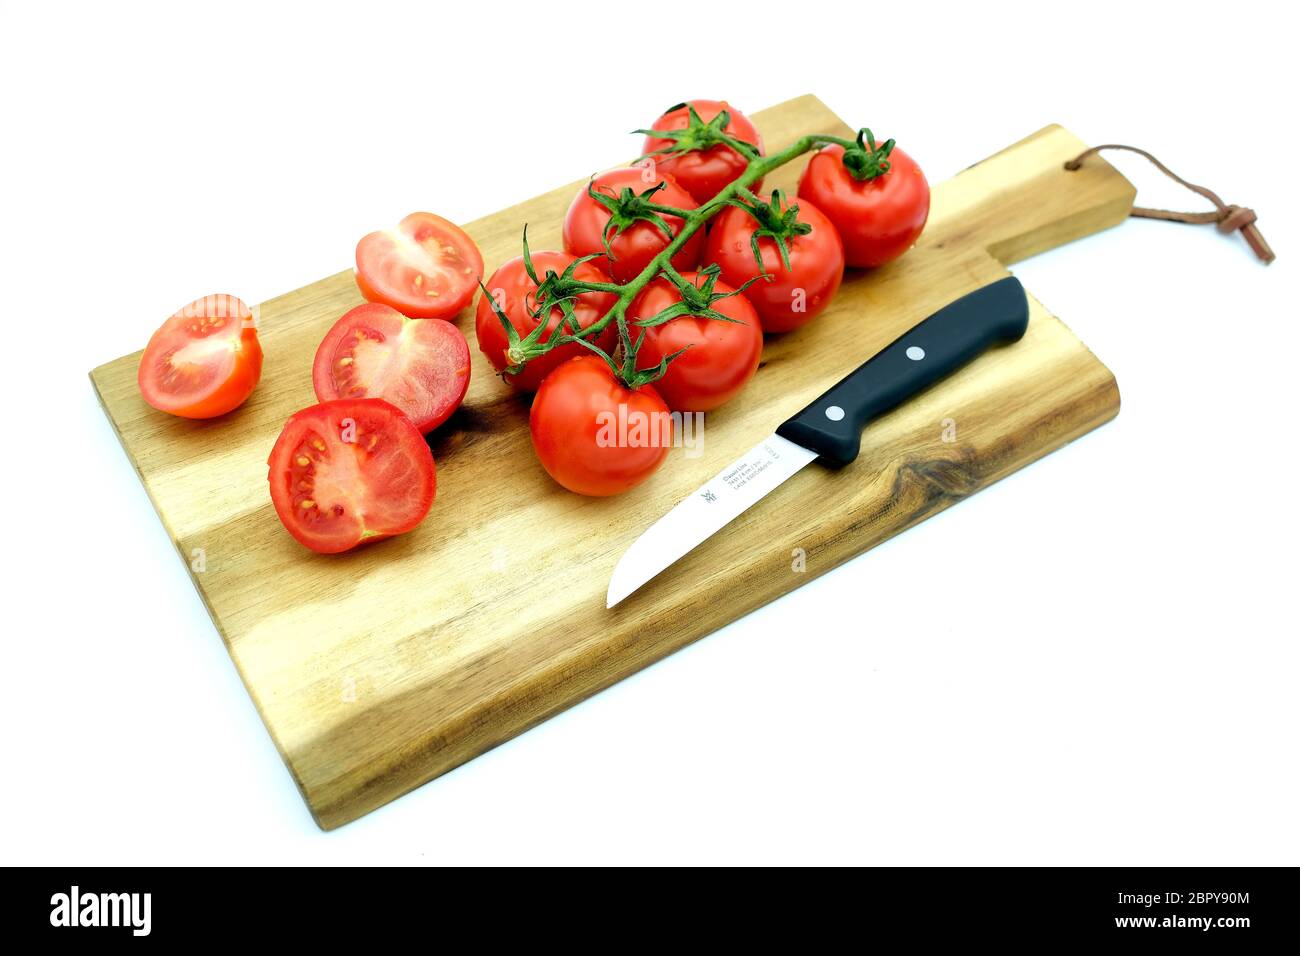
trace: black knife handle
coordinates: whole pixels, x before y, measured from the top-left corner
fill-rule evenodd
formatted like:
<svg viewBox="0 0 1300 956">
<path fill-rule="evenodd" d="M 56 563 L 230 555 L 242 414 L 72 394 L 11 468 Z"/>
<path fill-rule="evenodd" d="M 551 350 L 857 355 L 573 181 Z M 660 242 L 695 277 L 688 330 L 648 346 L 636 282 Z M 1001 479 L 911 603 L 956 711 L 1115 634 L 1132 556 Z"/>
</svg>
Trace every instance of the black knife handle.
<svg viewBox="0 0 1300 956">
<path fill-rule="evenodd" d="M 1028 325 L 1028 301 L 1019 280 L 1009 276 L 958 299 L 925 319 L 839 382 L 804 409 L 778 427 L 777 434 L 817 454 L 830 465 L 843 466 L 853 461 L 859 454 L 863 426 L 969 362 L 995 344 L 1014 342 L 1022 337 Z"/>
</svg>

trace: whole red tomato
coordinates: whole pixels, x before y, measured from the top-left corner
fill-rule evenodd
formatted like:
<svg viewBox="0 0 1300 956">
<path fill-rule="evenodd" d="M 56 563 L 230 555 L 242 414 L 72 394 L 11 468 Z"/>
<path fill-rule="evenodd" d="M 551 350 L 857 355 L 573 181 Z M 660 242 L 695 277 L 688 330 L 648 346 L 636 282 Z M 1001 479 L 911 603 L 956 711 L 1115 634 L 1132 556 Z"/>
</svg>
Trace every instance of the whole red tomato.
<svg viewBox="0 0 1300 956">
<path fill-rule="evenodd" d="M 529 313 L 539 304 L 534 300 L 538 287 L 527 273 L 522 255 L 508 261 L 498 268 L 485 285 L 491 298 L 481 296 L 476 311 L 476 334 L 480 349 L 498 371 L 503 371 L 511 364 L 506 357 L 509 340 L 499 317 L 491 306 L 494 300 L 522 339 L 537 327 L 538 320 Z M 518 375 L 505 374 L 506 381 L 521 391 L 536 391 L 546 376 L 560 364 L 579 355 L 591 354 L 580 343 L 568 343 L 530 361 Z M 574 312 L 582 328 L 587 328 L 607 313 L 617 299 L 614 294 L 588 291 L 577 296 L 574 302 Z M 562 274 L 576 257 L 557 251 L 541 251 L 530 254 L 535 274 L 544 281 L 548 270 Z M 576 268 L 572 278 L 593 282 L 608 282 L 608 278 L 592 263 L 583 263 Z M 606 352 L 613 348 L 618 331 L 612 322 L 594 341 Z M 561 310 L 556 306 L 550 310 L 543 342 L 549 340 L 562 318 Z"/>
<path fill-rule="evenodd" d="M 868 130 L 859 135 L 859 148 L 851 149 L 850 163 L 856 159 L 866 178 L 858 179 L 846 164 L 844 147 L 833 143 L 812 156 L 799 182 L 798 197 L 809 200 L 834 223 L 843 242 L 847 265 L 857 267 L 876 267 L 897 258 L 912 246 L 924 228 L 929 213 L 930 191 L 926 178 L 915 162 L 890 141 L 878 147 Z M 875 172 L 882 163 L 888 163 L 887 171 Z"/>
<path fill-rule="evenodd" d="M 712 221 L 704 260 L 720 265 L 722 280 L 738 288 L 755 279 L 742 294 L 755 307 L 765 332 L 784 332 L 799 328 L 826 309 L 840 286 L 845 266 L 844 248 L 834 225 L 807 199 L 787 207 L 779 197 L 759 197 L 763 204 L 755 209 L 758 217 L 738 207 L 728 207 Z M 762 261 L 762 271 L 754 254 L 755 236 Z M 778 237 L 787 254 L 783 259 Z"/>
<path fill-rule="evenodd" d="M 741 175 L 750 160 L 725 143 L 718 143 L 700 150 L 653 156 L 658 171 L 669 174 L 702 205 Z M 748 118 L 725 101 L 695 99 L 673 108 L 658 118 L 652 125 L 644 145 L 643 155 L 677 144 L 677 139 L 653 135 L 655 131 L 697 131 L 698 135 L 707 136 L 700 125 L 707 127 L 724 109 L 730 118 L 721 132 L 755 146 L 760 155 L 763 150 L 763 142 L 758 130 Z M 756 191 L 761 185 L 761 179 L 750 186 Z M 690 115 L 693 108 L 698 122 Z"/>
<path fill-rule="evenodd" d="M 624 492 L 648 479 L 662 464 L 673 441 L 673 426 L 668 407 L 652 385 L 629 390 L 602 358 L 589 353 L 563 363 L 544 379 L 535 397 L 530 411 L 530 429 L 533 446 L 544 469 L 561 485 L 576 493 L 593 496 L 607 496 Z"/>
<path fill-rule="evenodd" d="M 734 321 L 690 313 L 645 329 L 645 336 L 637 355 L 638 370 L 652 369 L 666 357 L 685 349 L 670 364 L 654 385 L 667 404 L 676 411 L 691 412 L 713 410 L 731 399 L 748 383 L 757 370 L 763 346 L 762 328 L 753 306 L 740 294 L 710 301 L 707 306 Z M 633 302 L 628 314 L 633 336 L 637 335 L 636 322 L 651 318 L 683 301 L 683 293 L 667 279 L 659 278 L 651 282 Z M 692 310 L 702 313 L 712 295 L 735 291 L 721 281 L 711 286 L 708 278 L 696 273 L 685 273 L 683 278 L 701 292 Z"/>
<path fill-rule="evenodd" d="M 655 221 L 636 217 L 638 208 L 646 202 L 686 210 L 697 208 L 697 202 L 677 182 L 646 165 L 612 170 L 596 176 L 590 185 L 592 191 L 621 206 L 617 213 L 589 194 L 587 186 L 581 188 L 569 207 L 563 225 L 564 250 L 577 257 L 606 252 L 605 239 L 609 238 L 609 250 L 613 257 L 592 261 L 602 264 L 615 280 L 624 284 L 639 275 L 653 258 L 672 240 Z M 672 265 L 680 271 L 696 267 L 704 242 L 704 230 L 698 230 L 671 259 Z M 684 224 L 680 216 L 657 216 L 675 236 Z"/>
</svg>

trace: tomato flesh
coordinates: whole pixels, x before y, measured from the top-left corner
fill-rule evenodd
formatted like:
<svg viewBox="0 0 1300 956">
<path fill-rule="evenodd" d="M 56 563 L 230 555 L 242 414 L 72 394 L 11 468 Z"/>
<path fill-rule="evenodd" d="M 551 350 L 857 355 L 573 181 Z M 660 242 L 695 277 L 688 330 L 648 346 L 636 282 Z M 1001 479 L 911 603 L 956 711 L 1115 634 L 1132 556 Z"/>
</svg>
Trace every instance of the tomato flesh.
<svg viewBox="0 0 1300 956">
<path fill-rule="evenodd" d="M 664 154 L 652 157 L 658 171 L 670 175 L 702 205 L 707 202 L 744 172 L 749 160 L 727 145 L 719 144 L 706 149 L 677 154 Z M 763 150 L 762 138 L 754 124 L 742 113 L 724 101 L 696 99 L 661 116 L 651 125 L 654 130 L 678 130 L 688 128 L 690 121 L 687 105 L 693 106 L 700 118 L 707 123 L 725 109 L 730 117 L 725 131 L 728 135 L 756 146 L 761 154 Z M 673 140 L 651 135 L 644 140 L 643 155 L 673 144 Z M 749 187 L 755 191 L 761 188 L 760 179 Z"/>
<path fill-rule="evenodd" d="M 530 411 L 530 434 L 538 459 L 550 476 L 569 491 L 591 496 L 607 496 L 622 493 L 644 482 L 661 466 L 672 443 L 673 424 L 668 407 L 653 386 L 647 385 L 632 391 L 616 378 L 603 359 L 589 354 L 570 359 L 545 378 L 535 397 Z"/>
<path fill-rule="evenodd" d="M 758 243 L 763 265 L 761 273 L 753 252 L 752 238 L 758 225 L 750 214 L 739 208 L 727 207 L 713 220 L 704 259 L 719 265 L 723 280 L 738 289 L 754 278 L 742 294 L 755 307 L 765 332 L 787 332 L 806 324 L 828 307 L 842 282 L 845 266 L 844 246 L 834 225 L 807 199 L 797 201 L 799 221 L 812 227 L 811 232 L 787 237 L 785 241 L 790 267 L 786 268 L 775 239 L 760 236 Z M 771 197 L 762 196 L 764 203 Z"/>
<path fill-rule="evenodd" d="M 611 217 L 610 211 L 587 194 L 587 186 L 582 186 L 566 213 L 563 226 L 563 241 L 566 252 L 579 257 L 594 254 L 606 254 L 597 261 L 617 282 L 626 283 L 641 273 L 653 258 L 672 241 L 656 224 L 646 220 L 636 220 L 609 238 L 612 261 L 605 252 L 604 239 Z M 695 209 L 698 205 L 694 198 L 672 178 L 644 167 L 635 166 L 608 171 L 595 177 L 590 186 L 598 193 L 617 198 L 626 187 L 639 195 L 661 183 L 663 187 L 649 199 L 656 204 L 682 209 Z M 704 229 L 699 229 L 671 259 L 671 264 L 679 271 L 695 269 L 704 245 Z M 669 215 L 662 217 L 675 237 L 685 223 L 681 218 Z"/>
<path fill-rule="evenodd" d="M 417 212 L 406 216 L 396 228 L 371 233 L 361 239 L 356 250 L 356 281 L 363 296 L 370 301 L 385 304 L 412 318 L 451 318 L 470 302 L 483 272 L 483 261 L 477 246 L 467 234 L 453 223 L 431 213 Z"/>
<path fill-rule="evenodd" d="M 523 338 L 536 329 L 538 321 L 530 312 L 538 306 L 535 296 L 538 287 L 529 276 L 522 256 L 506 261 L 485 284 L 491 299 L 481 297 L 476 309 L 476 334 L 479 348 L 494 367 L 502 373 L 511 364 L 506 354 L 509 344 L 506 332 L 492 306 L 493 301 L 504 312 L 518 335 Z M 509 384 L 522 391 L 536 391 L 546 376 L 564 361 L 590 352 L 582 344 L 568 342 L 528 362 L 520 373 L 503 376 Z M 573 302 L 574 314 L 582 328 L 587 328 L 604 316 L 618 298 L 611 293 L 588 292 L 578 295 Z M 534 271 L 543 281 L 548 270 L 561 274 L 577 257 L 557 251 L 531 252 Z M 608 282 L 609 278 L 592 261 L 578 266 L 574 273 L 574 278 L 592 282 Z M 617 327 L 612 323 L 592 340 L 604 350 L 611 351 L 616 341 Z M 563 316 L 557 307 L 548 312 L 547 325 L 541 341 L 548 341 Z"/>
<path fill-rule="evenodd" d="M 383 398 L 407 415 L 419 431 L 427 433 L 443 423 L 461 404 L 470 380 L 470 356 L 465 338 L 453 324 L 439 319 L 409 319 L 387 305 L 368 303 L 350 310 L 331 328 L 319 346 L 313 364 L 312 380 L 318 400 L 327 401 L 343 398 Z"/>
<path fill-rule="evenodd" d="M 842 164 L 843 147 L 832 143 L 812 156 L 799 181 L 798 196 L 811 201 L 835 226 L 843 241 L 846 263 L 854 267 L 877 267 L 899 257 L 915 243 L 927 221 L 930 203 L 930 189 L 921 168 L 903 150 L 894 147 L 888 158 L 892 168 L 875 179 L 857 181 Z"/>
<path fill-rule="evenodd" d="M 425 517 L 434 499 L 436 484 L 434 459 L 424 439 L 402 412 L 381 398 L 327 401 L 291 415 L 275 444 L 268 460 L 271 496 L 276 513 L 290 534 L 306 547 L 321 553 L 338 553 L 370 541 L 409 531 Z"/>
<path fill-rule="evenodd" d="M 247 399 L 260 379 L 263 357 L 251 311 L 239 298 L 221 293 L 198 299 L 176 312 L 154 333 L 144 351 L 138 371 L 138 385 L 145 401 L 156 409 L 182 417 L 199 419 L 220 416 L 238 407 Z"/>
<path fill-rule="evenodd" d="M 755 375 L 761 358 L 763 337 L 760 321 L 752 305 L 740 294 L 713 302 L 712 308 L 734 321 L 687 314 L 659 325 L 645 328 L 645 337 L 637 354 L 637 364 L 640 369 L 652 369 L 666 357 L 680 350 L 686 350 L 670 362 L 664 375 L 653 385 L 671 409 L 684 412 L 704 412 L 717 408 L 733 398 Z M 663 277 L 651 282 L 629 308 L 629 322 L 635 336 L 638 320 L 649 319 L 682 300 L 677 287 Z M 700 285 L 697 273 L 684 273 L 683 278 L 692 284 Z M 719 281 L 713 290 L 718 293 L 732 292 L 731 287 Z"/>
</svg>

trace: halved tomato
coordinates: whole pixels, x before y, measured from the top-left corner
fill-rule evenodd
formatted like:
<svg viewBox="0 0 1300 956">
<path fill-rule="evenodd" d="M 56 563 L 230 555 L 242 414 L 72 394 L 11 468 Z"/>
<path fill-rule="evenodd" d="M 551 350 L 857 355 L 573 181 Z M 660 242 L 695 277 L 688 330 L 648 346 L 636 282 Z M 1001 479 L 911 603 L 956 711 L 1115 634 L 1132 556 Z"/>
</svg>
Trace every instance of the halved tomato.
<svg viewBox="0 0 1300 956">
<path fill-rule="evenodd" d="M 428 212 L 416 212 L 405 217 L 396 228 L 369 233 L 358 244 L 356 252 L 356 281 L 364 297 L 370 301 L 386 304 L 412 318 L 450 318 L 466 306 L 472 298 L 483 273 L 483 259 L 475 243 L 464 231 L 449 221 Z"/>
<path fill-rule="evenodd" d="M 405 413 L 420 432 L 427 433 L 443 423 L 461 403 L 470 380 L 470 355 L 466 339 L 454 325 L 441 319 L 409 319 L 388 305 L 368 302 L 343 314 L 318 346 L 311 376 L 316 395 L 322 402 L 343 398 L 383 398 Z"/>
<path fill-rule="evenodd" d="M 260 379 L 263 357 L 250 308 L 235 296 L 217 294 L 198 299 L 176 312 L 153 334 L 142 356 L 138 372 L 138 384 L 144 400 L 156 409 L 185 418 L 210 418 L 224 414 L 244 403 Z"/>
<path fill-rule="evenodd" d="M 293 537 L 309 548 L 320 553 L 339 553 L 363 543 L 405 532 L 416 526 L 427 514 L 436 493 L 435 463 L 428 445 L 407 417 L 394 406 L 379 398 L 327 401 L 298 412 L 288 419 L 268 459 L 271 496 L 278 517 Z"/>
</svg>

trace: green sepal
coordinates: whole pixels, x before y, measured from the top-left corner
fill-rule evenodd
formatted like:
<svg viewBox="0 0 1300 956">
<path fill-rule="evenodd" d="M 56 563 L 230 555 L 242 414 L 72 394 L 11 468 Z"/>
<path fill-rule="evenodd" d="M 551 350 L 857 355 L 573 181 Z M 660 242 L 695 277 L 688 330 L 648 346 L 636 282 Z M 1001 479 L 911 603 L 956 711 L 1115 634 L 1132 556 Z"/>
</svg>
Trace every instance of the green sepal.
<svg viewBox="0 0 1300 956">
<path fill-rule="evenodd" d="M 507 337 L 509 348 L 516 348 L 521 341 L 517 331 L 505 313 L 500 308 L 494 296 L 486 287 L 480 277 L 478 284 L 490 306 L 502 325 Z"/>
<path fill-rule="evenodd" d="M 587 195 L 605 209 L 610 216 L 601 235 L 606 257 L 611 262 L 615 261 L 611 245 L 613 238 L 638 221 L 650 222 L 663 233 L 670 242 L 675 238 L 675 234 L 662 215 L 663 210 L 651 201 L 651 197 L 668 186 L 666 181 L 661 181 L 638 194 L 629 186 L 622 187 L 617 197 L 595 190 L 594 178 L 588 182 Z"/>
<path fill-rule="evenodd" d="M 613 374 L 617 378 L 622 378 L 622 372 L 611 356 L 598 346 L 582 338 L 574 337 L 567 337 L 566 341 L 576 342 L 597 355 L 607 364 Z"/>
<path fill-rule="evenodd" d="M 670 144 L 645 154 L 647 156 L 678 155 L 690 152 L 707 150 L 719 145 L 727 145 L 748 160 L 756 159 L 761 154 L 754 145 L 725 133 L 731 117 L 727 110 L 722 110 L 707 123 L 703 121 L 693 106 L 689 104 L 680 104 L 667 111 L 664 115 L 674 112 L 685 105 L 688 111 L 688 125 L 682 129 L 674 130 L 639 129 L 632 132 L 657 138 L 671 140 Z"/>
<path fill-rule="evenodd" d="M 759 228 L 751 232 L 751 248 L 761 277 L 769 278 L 763 263 L 759 241 L 763 237 L 771 238 L 777 247 L 784 267 L 787 272 L 791 269 L 787 241 L 796 236 L 806 235 L 812 232 L 811 224 L 798 220 L 799 207 L 796 203 L 783 208 L 783 197 L 780 190 L 776 189 L 772 193 L 770 200 L 767 204 L 747 190 L 743 190 L 743 198 L 726 199 L 725 204 L 744 210 L 758 223 Z"/>
<path fill-rule="evenodd" d="M 858 133 L 854 145 L 845 148 L 842 158 L 842 163 L 856 181 L 869 181 L 887 173 L 892 167 L 889 157 L 895 146 L 895 140 L 891 139 L 878 146 L 870 129 L 862 128 Z"/>
</svg>

